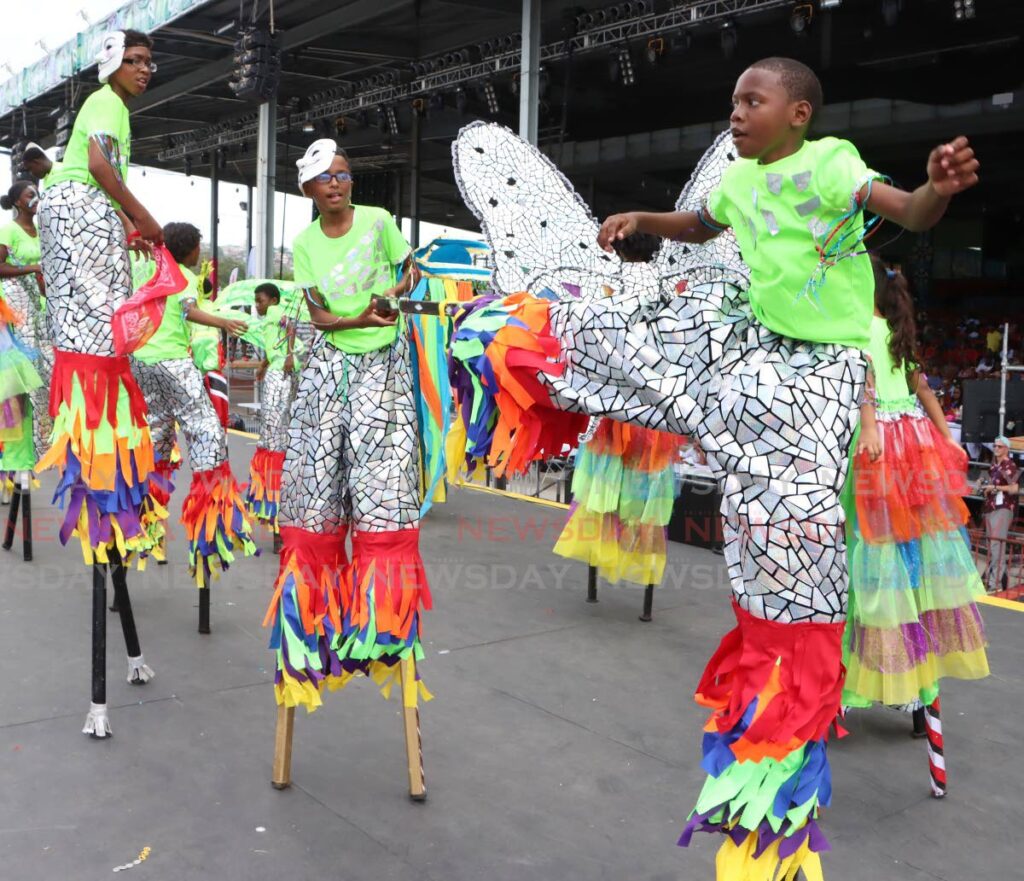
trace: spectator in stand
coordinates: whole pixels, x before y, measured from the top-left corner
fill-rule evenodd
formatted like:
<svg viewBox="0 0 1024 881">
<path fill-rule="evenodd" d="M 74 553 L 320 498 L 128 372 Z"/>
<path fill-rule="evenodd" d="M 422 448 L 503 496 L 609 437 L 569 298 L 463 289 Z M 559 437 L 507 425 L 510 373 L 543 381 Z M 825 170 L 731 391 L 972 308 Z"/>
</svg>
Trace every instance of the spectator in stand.
<svg viewBox="0 0 1024 881">
<path fill-rule="evenodd" d="M 1006 544 L 1009 530 L 1017 510 L 1020 470 L 1009 455 L 1010 441 L 1004 436 L 998 436 L 994 442 L 993 459 L 986 484 L 982 488 L 985 498 L 983 511 L 988 542 L 988 564 L 985 581 L 989 593 L 1007 588 L 1006 556 Z"/>
<path fill-rule="evenodd" d="M 949 389 L 943 400 L 943 409 L 946 421 L 959 422 L 962 408 L 962 391 L 959 383 L 955 383 Z"/>
<path fill-rule="evenodd" d="M 993 353 L 997 353 L 1001 350 L 1002 342 L 1002 333 L 999 327 L 991 327 L 986 334 L 986 343 L 988 351 Z"/>
<path fill-rule="evenodd" d="M 996 356 L 990 351 L 986 351 L 982 356 L 976 367 L 976 372 L 979 378 L 985 378 L 996 369 Z"/>
</svg>

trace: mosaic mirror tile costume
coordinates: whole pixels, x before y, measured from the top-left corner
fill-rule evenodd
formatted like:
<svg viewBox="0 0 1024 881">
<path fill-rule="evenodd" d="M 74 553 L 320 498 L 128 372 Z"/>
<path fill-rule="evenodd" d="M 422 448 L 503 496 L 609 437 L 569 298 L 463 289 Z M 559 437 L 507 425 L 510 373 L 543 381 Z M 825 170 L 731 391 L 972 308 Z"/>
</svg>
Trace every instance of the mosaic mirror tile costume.
<svg viewBox="0 0 1024 881">
<path fill-rule="evenodd" d="M 467 453 L 513 471 L 576 442 L 591 416 L 602 416 L 698 439 L 723 493 L 725 552 L 737 625 L 721 642 L 698 685 L 696 700 L 712 711 L 704 736 L 706 783 L 679 842 L 686 846 L 695 830 L 725 833 L 717 867 L 720 879 L 820 877 L 819 853 L 828 846 L 817 824 L 818 808 L 830 803 L 831 785 L 825 745 L 840 706 L 847 585 L 843 510 L 839 500 L 865 367 L 860 350 L 781 337 L 753 317 L 746 295 L 748 276 L 734 238 L 727 232 L 701 246 L 666 244 L 651 264 L 625 264 L 596 246 L 598 226 L 573 188 L 545 156 L 501 126 L 479 123 L 466 127 L 453 146 L 456 177 L 467 205 L 476 213 L 495 254 L 494 286 L 505 296 L 481 302 L 462 319 L 454 335 L 452 372 L 467 421 Z M 680 198 L 679 208 L 699 209 L 733 158 L 731 139 L 723 133 L 701 159 Z"/>
</svg>

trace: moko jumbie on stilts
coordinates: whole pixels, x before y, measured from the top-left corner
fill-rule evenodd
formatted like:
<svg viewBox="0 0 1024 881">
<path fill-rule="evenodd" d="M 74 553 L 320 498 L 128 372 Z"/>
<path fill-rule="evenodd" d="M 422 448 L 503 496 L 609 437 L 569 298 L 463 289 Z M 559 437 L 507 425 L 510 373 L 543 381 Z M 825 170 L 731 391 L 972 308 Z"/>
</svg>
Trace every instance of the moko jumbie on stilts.
<svg viewBox="0 0 1024 881">
<path fill-rule="evenodd" d="M 277 542 L 280 532 L 278 520 L 282 476 L 292 408 L 297 391 L 301 355 L 305 348 L 296 335 L 296 316 L 288 314 L 281 304 L 280 289 L 270 281 L 256 286 L 254 293 L 255 310 L 261 321 L 258 331 L 263 358 L 256 376 L 260 384 L 260 411 L 259 438 L 250 466 L 246 504 L 254 519 L 269 526 Z"/>
<path fill-rule="evenodd" d="M 701 160 L 674 213 L 614 215 L 594 234 L 594 224 L 567 183 L 547 171 L 539 188 L 532 174 L 547 163 L 532 148 L 495 126 L 468 127 L 455 143 L 456 179 L 492 241 L 535 241 L 562 216 L 577 224 L 561 250 L 562 266 L 530 274 L 525 292 L 481 307 L 465 319 L 455 337 L 490 325 L 483 360 L 463 366 L 487 371 L 499 412 L 507 402 L 512 418 L 500 412 L 495 437 L 510 464 L 557 453 L 553 408 L 610 417 L 697 438 L 722 489 L 725 553 L 737 624 L 717 649 L 697 688 L 697 701 L 713 711 L 705 729 L 703 765 L 709 776 L 679 843 L 687 845 L 697 829 L 724 835 L 716 868 L 720 881 L 821 878 L 820 852 L 828 846 L 817 824 L 818 810 L 832 798 L 825 744 L 840 708 L 843 679 L 842 645 L 847 589 L 843 511 L 839 496 L 864 376 L 872 307 L 872 273 L 862 242 L 872 225 L 864 210 L 919 231 L 937 223 L 952 195 L 976 182 L 977 162 L 965 138 L 937 147 L 927 160 L 928 182 L 910 194 L 880 181 L 848 141 L 806 139 L 808 124 L 823 100 L 817 77 L 805 65 L 774 57 L 756 63 L 742 74 L 735 89 L 730 129 Z M 622 265 L 604 248 L 638 231 L 667 239 L 654 264 Z M 507 269 L 496 256 L 498 280 Z"/>
<path fill-rule="evenodd" d="M 162 228 L 126 186 L 131 146 L 128 101 L 146 91 L 155 68 L 150 37 L 132 30 L 106 33 L 97 60 L 101 88 L 90 95 L 79 109 L 62 164 L 51 171 L 39 207 L 41 258 L 55 355 L 49 412 L 54 421 L 52 444 L 36 469 L 57 468 L 59 477 L 54 501 L 66 512 L 60 535 L 63 544 L 77 537 L 86 564 L 93 570 L 92 701 L 83 732 L 102 739 L 111 733 L 106 704 L 106 571 L 110 567 L 128 653 L 128 682 L 143 683 L 154 675 L 142 657 L 127 589 L 127 566 L 160 549 L 166 513 L 149 495 L 149 480 L 154 464 L 144 398 L 130 371 L 127 357 L 115 355 L 112 321 L 115 312 L 132 294 L 128 247 L 162 242 Z"/>
<path fill-rule="evenodd" d="M 171 460 L 177 437 L 176 425 L 185 436 L 192 476 L 189 492 L 183 502 L 181 521 L 185 528 L 190 571 L 199 588 L 209 589 L 212 578 L 233 563 L 238 552 L 248 557 L 256 552 L 242 493 L 233 476 L 228 459 L 226 434 L 191 354 L 190 324 L 210 327 L 237 336 L 248 330 L 244 321 L 199 309 L 198 280 L 191 269 L 199 263 L 200 231 L 190 223 L 168 223 L 163 230 L 165 247 L 180 273 L 180 290 L 165 297 L 162 319 L 146 343 L 132 354 L 132 370 L 146 399 L 159 482 L 153 489 L 160 503 L 167 506 L 173 487 L 171 481 L 176 465 Z M 200 632 L 209 632 L 209 620 L 200 622 Z"/>
<path fill-rule="evenodd" d="M 389 300 L 410 288 L 415 279 L 409 248 L 391 216 L 383 209 L 351 203 L 355 183 L 346 155 L 331 139 L 315 141 L 298 163 L 300 189 L 316 203 L 320 216 L 294 240 L 295 282 L 303 288 L 311 321 L 321 332 L 302 371 L 290 426 L 279 513 L 282 541 L 280 570 L 265 622 L 272 625 L 271 648 L 277 653 L 276 696 L 286 725 L 295 706 L 319 707 L 323 687 L 342 688 L 360 674 L 375 680 L 385 695 L 400 681 L 405 712 L 411 796 L 423 797 L 422 764 L 412 756 L 418 751 L 418 695 L 426 696 L 415 667 L 423 655 L 420 640 L 421 609 L 430 608 L 430 594 L 419 550 L 420 495 L 415 404 L 407 338 Z M 345 547 L 351 531 L 351 560 Z M 396 283 L 399 268 L 406 274 Z"/>
</svg>

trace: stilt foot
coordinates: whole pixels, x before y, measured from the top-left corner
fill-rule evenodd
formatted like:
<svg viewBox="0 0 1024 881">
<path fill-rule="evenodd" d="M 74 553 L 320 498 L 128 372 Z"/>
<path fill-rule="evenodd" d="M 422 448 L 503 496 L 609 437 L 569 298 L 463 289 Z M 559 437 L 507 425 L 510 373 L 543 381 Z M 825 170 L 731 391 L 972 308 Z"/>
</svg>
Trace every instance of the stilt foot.
<svg viewBox="0 0 1024 881">
<path fill-rule="evenodd" d="M 138 657 L 127 657 L 128 668 L 127 683 L 134 685 L 144 685 L 155 677 L 154 671 L 146 663 L 143 656 L 139 655 Z"/>
<path fill-rule="evenodd" d="M 82 732 L 94 739 L 105 739 L 109 737 L 113 734 L 107 713 L 107 708 L 106 704 L 101 704 L 91 703 L 89 712 L 86 719 Z"/>
</svg>

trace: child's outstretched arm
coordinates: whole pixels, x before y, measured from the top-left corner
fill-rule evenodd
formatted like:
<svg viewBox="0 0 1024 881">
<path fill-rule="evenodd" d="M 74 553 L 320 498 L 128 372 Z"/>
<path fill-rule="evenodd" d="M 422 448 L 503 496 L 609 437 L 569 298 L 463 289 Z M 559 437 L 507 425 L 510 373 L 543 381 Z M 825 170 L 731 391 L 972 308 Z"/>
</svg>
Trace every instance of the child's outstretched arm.
<svg viewBox="0 0 1024 881">
<path fill-rule="evenodd" d="M 928 181 L 910 193 L 879 181 L 861 191 L 862 197 L 867 197 L 867 209 L 911 231 L 918 232 L 930 229 L 942 218 L 951 197 L 977 184 L 979 164 L 966 136 L 960 136 L 951 142 L 937 147 L 930 152 L 927 164 Z"/>
<path fill-rule="evenodd" d="M 598 237 L 598 243 L 605 250 L 610 252 L 614 251 L 612 242 L 624 239 L 637 232 L 649 234 L 672 240 L 700 244 L 708 241 L 727 228 L 710 218 L 702 208 L 701 212 L 690 211 L 653 213 L 641 212 L 631 212 L 609 216 L 602 224 Z"/>
<path fill-rule="evenodd" d="M 248 326 L 244 321 L 218 316 L 204 311 L 192 304 L 186 314 L 186 320 L 196 324 L 217 328 L 225 331 L 234 336 L 239 336 L 247 330 Z"/>
</svg>

